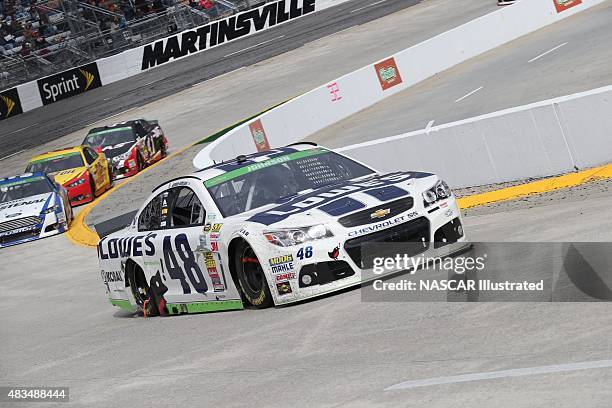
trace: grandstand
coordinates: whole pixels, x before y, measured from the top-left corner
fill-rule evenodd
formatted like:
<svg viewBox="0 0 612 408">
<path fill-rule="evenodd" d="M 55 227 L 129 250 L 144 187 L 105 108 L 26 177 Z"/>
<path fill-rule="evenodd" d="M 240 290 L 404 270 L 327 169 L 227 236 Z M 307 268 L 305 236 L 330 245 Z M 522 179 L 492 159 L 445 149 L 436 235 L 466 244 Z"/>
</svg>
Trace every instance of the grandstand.
<svg viewBox="0 0 612 408">
<path fill-rule="evenodd" d="M 4 89 L 107 56 L 162 38 L 174 32 L 192 28 L 246 9 L 258 6 L 269 0 L 60 0 L 0 0 L 0 89 Z"/>
</svg>

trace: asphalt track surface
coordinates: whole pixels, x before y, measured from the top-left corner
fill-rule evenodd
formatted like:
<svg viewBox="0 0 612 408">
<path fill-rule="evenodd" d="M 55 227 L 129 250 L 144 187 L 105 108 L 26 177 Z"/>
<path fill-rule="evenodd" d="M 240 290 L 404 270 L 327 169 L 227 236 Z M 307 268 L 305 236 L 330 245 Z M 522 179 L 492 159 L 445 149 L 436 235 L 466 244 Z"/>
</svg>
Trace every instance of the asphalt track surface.
<svg viewBox="0 0 612 408">
<path fill-rule="evenodd" d="M 612 397 L 612 368 L 600 368 L 386 391 L 388 387 L 405 381 L 483 372 L 605 360 L 612 357 L 612 328 L 609 303 L 467 303 L 362 302 L 359 288 L 290 307 L 151 319 L 132 317 L 110 306 L 104 297 L 94 249 L 68 245 L 64 237 L 59 236 L 2 250 L 2 282 L 0 289 L 0 333 L 4 351 L 0 356 L 0 385 L 71 386 L 71 407 L 143 406 L 392 407 L 491 407 L 526 408 L 550 406 L 608 408 Z M 595 182 L 589 189 L 603 191 L 593 196 L 588 189 L 570 199 L 532 203 L 534 208 L 525 207 L 464 218 L 467 230 L 472 241 L 584 240 L 612 241 L 612 220 L 602 216 L 612 205 L 612 190 Z"/>
<path fill-rule="evenodd" d="M 612 359 L 612 328 L 609 303 L 370 303 L 362 302 L 359 288 L 290 307 L 165 318 L 142 319 L 129 316 L 110 306 L 105 299 L 94 249 L 70 245 L 63 235 L 1 250 L 0 331 L 3 347 L 0 357 L 0 385 L 71 386 L 71 404 L 76 407 L 160 406 L 379 407 L 538 407 L 543 406 L 608 408 L 612 399 L 612 369 L 608 367 L 386 391 L 388 387 L 407 381 L 482 372 Z M 604 216 L 612 205 L 611 183 L 599 182 L 523 201 L 494 206 L 463 219 L 471 241 L 612 241 L 612 219 Z M 200 97 L 195 87 L 185 104 Z M 359 33 L 365 36 L 367 27 L 358 27 Z"/>
<path fill-rule="evenodd" d="M 362 24 L 417 4 L 419 0 L 386 0 L 375 6 L 351 12 L 364 4 L 362 0 L 354 0 L 321 11 L 293 22 L 278 26 L 258 34 L 211 49 L 178 62 L 169 64 L 66 100 L 19 115 L 0 124 L 0 157 L 43 144 L 104 118 L 136 106 L 142 105 L 176 93 L 194 85 L 245 66 L 249 66 L 303 46 L 307 43 L 354 26 Z M 250 47 L 254 48 L 241 52 Z"/>
<path fill-rule="evenodd" d="M 612 84 L 612 23 L 612 1 L 607 1 L 597 6 L 511 42 L 439 74 L 327 128 L 309 137 L 309 140 L 335 147 L 387 137 L 425 128 L 430 121 L 438 125 L 552 98 L 584 91 Z"/>
</svg>

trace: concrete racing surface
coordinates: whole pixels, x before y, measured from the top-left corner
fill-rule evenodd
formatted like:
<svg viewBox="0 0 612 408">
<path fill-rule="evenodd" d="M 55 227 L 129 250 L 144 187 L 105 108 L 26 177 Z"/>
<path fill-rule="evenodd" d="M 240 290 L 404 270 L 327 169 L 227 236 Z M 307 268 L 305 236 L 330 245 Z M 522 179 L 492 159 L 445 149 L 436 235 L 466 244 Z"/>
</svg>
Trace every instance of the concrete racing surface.
<svg viewBox="0 0 612 408">
<path fill-rule="evenodd" d="M 612 76 L 612 47 L 608 46 L 612 41 L 612 1 L 606 1 L 597 6 L 511 42 L 441 73 L 323 130 L 306 139 L 333 147 L 339 147 L 423 129 L 430 123 L 438 125 L 518 106 L 610 85 Z"/>
<path fill-rule="evenodd" d="M 391 407 L 442 407 L 455 406 L 520 408 L 539 406 L 607 408 L 612 400 L 612 368 L 606 367 L 499 378 L 385 391 L 388 387 L 409 381 L 513 369 L 531 369 L 543 366 L 609 360 L 612 355 L 612 327 L 608 303 L 362 303 L 359 288 L 289 307 L 164 318 L 134 318 L 107 304 L 98 271 L 95 250 L 67 244 L 62 235 L 1 250 L 3 283 L 0 290 L 0 332 L 5 352 L 0 355 L 0 384 L 9 385 L 70 386 L 71 406 L 96 407 L 146 405 L 150 406 Z M 590 195 L 586 189 L 579 200 L 562 200 L 562 191 L 554 202 L 544 200 L 535 208 L 524 206 L 464 218 L 470 240 L 612 240 L 612 220 L 600 217 L 612 206 L 611 193 Z M 589 186 L 597 192 L 602 188 L 595 183 Z"/>
</svg>

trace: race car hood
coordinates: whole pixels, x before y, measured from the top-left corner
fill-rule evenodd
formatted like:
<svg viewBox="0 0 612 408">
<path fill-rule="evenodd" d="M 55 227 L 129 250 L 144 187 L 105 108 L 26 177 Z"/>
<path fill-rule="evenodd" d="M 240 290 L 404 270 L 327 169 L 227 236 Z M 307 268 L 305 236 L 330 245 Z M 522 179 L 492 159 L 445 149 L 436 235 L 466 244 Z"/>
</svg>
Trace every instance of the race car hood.
<svg viewBox="0 0 612 408">
<path fill-rule="evenodd" d="M 300 195 L 283 202 L 269 205 L 243 215 L 246 221 L 268 226 L 281 227 L 306 226 L 337 219 L 353 212 L 377 207 L 386 203 L 406 197 L 412 196 L 415 200 L 421 197 L 422 192 L 430 188 L 435 184 L 437 177 L 429 173 L 413 172 L 396 172 L 398 173 L 378 174 L 362 180 L 336 184 Z"/>
<path fill-rule="evenodd" d="M 111 159 L 129 151 L 135 143 L 134 141 L 130 141 L 126 142 L 108 146 L 102 147 L 102 151 L 106 157 L 106 158 Z"/>
<path fill-rule="evenodd" d="M 55 181 L 62 185 L 73 179 L 81 176 L 87 169 L 86 167 L 81 167 L 77 168 L 67 169 L 54 173 L 49 174 L 54 177 Z"/>
<path fill-rule="evenodd" d="M 25 198 L 2 203 L 0 205 L 0 222 L 7 221 L 16 218 L 31 216 L 37 216 L 48 206 L 53 203 L 53 193 L 51 192 Z"/>
</svg>

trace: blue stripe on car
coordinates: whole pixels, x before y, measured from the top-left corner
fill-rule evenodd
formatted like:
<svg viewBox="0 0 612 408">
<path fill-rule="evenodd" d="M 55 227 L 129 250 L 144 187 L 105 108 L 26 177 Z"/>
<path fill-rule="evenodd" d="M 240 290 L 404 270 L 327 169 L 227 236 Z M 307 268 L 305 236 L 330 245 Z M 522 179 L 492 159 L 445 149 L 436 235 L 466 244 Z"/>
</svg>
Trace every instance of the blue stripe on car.
<svg viewBox="0 0 612 408">
<path fill-rule="evenodd" d="M 365 207 L 367 206 L 365 204 L 350 197 L 346 197 L 334 201 L 328 204 L 318 207 L 318 209 L 332 216 L 338 216 L 346 214 Z"/>
<path fill-rule="evenodd" d="M 367 194 L 383 202 L 389 201 L 398 198 L 409 195 L 408 191 L 405 190 L 393 185 L 387 186 L 364 191 L 363 193 Z"/>
</svg>

